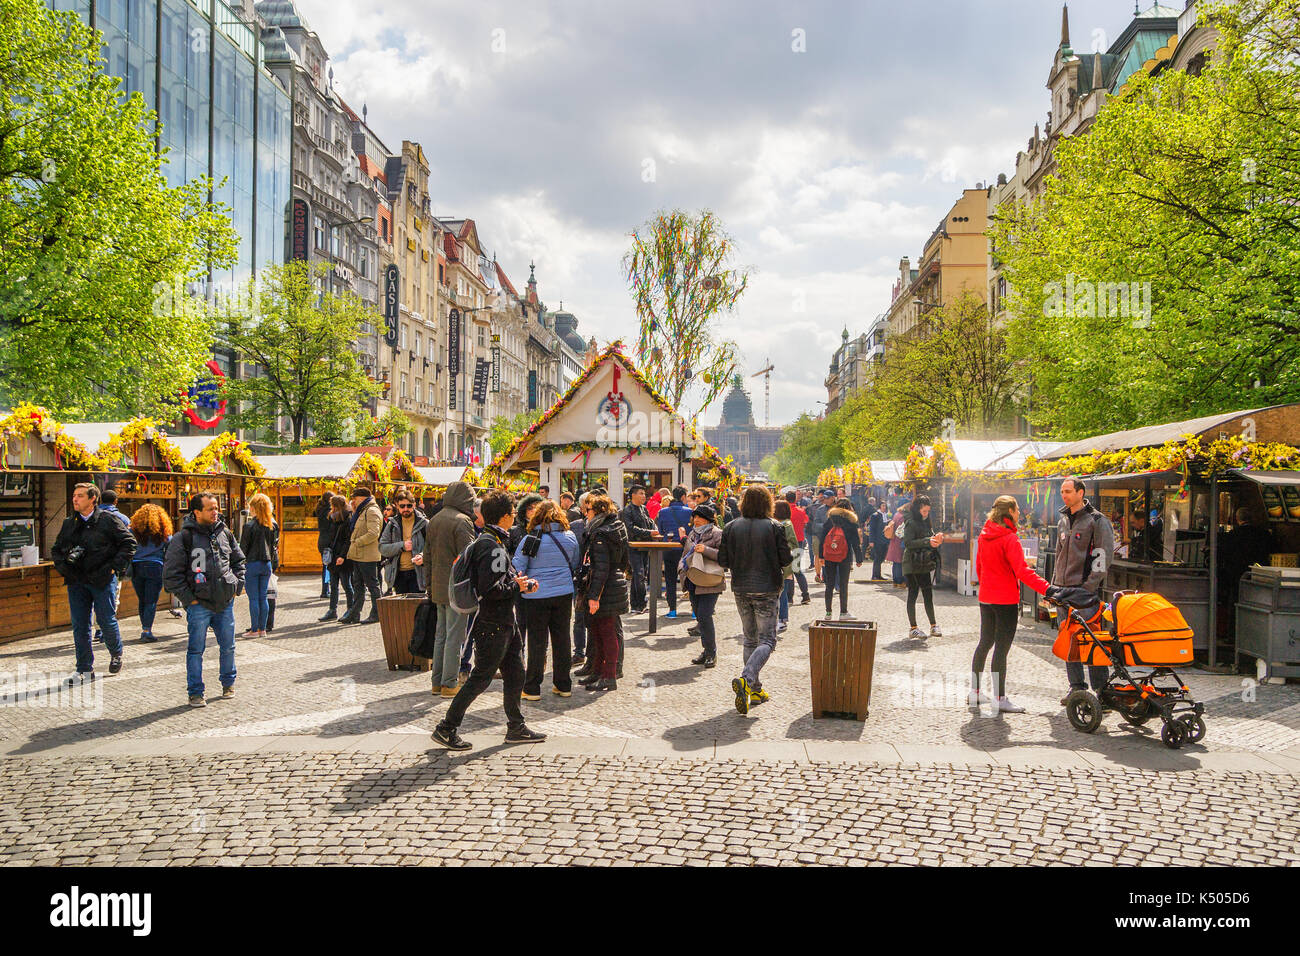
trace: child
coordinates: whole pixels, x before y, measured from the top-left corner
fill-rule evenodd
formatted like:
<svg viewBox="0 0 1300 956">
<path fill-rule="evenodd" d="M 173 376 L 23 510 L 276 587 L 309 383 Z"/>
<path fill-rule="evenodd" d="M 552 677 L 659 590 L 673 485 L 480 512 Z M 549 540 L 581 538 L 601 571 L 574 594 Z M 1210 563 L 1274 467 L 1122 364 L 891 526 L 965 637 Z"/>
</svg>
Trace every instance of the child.
<svg viewBox="0 0 1300 956">
<path fill-rule="evenodd" d="M 277 594 L 277 586 L 278 582 L 277 575 L 272 573 L 269 578 L 267 590 L 267 595 L 268 611 L 266 623 L 266 629 L 267 633 L 273 632 L 274 626 L 274 622 Z"/>
</svg>

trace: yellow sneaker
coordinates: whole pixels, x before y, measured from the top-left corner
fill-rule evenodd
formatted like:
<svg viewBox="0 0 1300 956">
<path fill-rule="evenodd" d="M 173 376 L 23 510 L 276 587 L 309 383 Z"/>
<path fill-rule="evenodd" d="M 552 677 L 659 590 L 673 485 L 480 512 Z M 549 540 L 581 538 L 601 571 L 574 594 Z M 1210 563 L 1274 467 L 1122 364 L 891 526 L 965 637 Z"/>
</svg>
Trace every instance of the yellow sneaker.
<svg viewBox="0 0 1300 956">
<path fill-rule="evenodd" d="M 440 696 L 443 698 L 454 698 L 459 690 L 459 685 L 451 686 L 444 685 L 441 689 Z"/>
<path fill-rule="evenodd" d="M 732 688 L 735 695 L 735 706 L 738 713 L 742 715 L 746 715 L 749 709 L 749 705 L 752 697 L 752 693 L 748 684 L 743 676 L 733 680 L 732 684 Z"/>
<path fill-rule="evenodd" d="M 526 692 L 521 692 L 521 699 L 534 702 L 542 700 L 540 694 L 530 694 Z"/>
<path fill-rule="evenodd" d="M 770 695 L 764 688 L 757 691 L 751 691 L 749 698 L 749 702 L 751 706 L 767 702 L 770 700 Z"/>
</svg>

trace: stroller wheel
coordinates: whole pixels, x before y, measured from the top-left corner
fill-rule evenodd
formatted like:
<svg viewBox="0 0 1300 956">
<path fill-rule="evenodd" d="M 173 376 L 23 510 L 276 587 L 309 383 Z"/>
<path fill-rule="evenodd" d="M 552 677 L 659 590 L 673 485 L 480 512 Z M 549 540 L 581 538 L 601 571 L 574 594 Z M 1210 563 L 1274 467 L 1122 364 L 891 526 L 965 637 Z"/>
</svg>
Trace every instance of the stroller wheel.
<svg viewBox="0 0 1300 956">
<path fill-rule="evenodd" d="M 1171 749 L 1179 749 L 1187 738 L 1187 728 L 1180 720 L 1171 720 L 1163 725 L 1161 732 L 1162 742 Z"/>
<path fill-rule="evenodd" d="M 1189 714 L 1181 717 L 1180 722 L 1184 725 L 1186 736 L 1186 742 L 1194 744 L 1198 743 L 1204 738 L 1206 731 L 1206 726 L 1202 718 L 1199 715 Z"/>
<path fill-rule="evenodd" d="M 1124 720 L 1130 724 L 1136 726 L 1140 726 L 1152 717 L 1151 707 L 1148 701 L 1144 700 L 1139 700 L 1134 706 L 1126 710 L 1121 711 Z"/>
<path fill-rule="evenodd" d="M 1085 733 L 1091 733 L 1095 731 L 1102 721 L 1102 708 L 1099 700 L 1092 692 L 1085 690 L 1075 690 L 1070 693 L 1066 700 L 1066 710 L 1069 721 L 1075 729 Z"/>
</svg>

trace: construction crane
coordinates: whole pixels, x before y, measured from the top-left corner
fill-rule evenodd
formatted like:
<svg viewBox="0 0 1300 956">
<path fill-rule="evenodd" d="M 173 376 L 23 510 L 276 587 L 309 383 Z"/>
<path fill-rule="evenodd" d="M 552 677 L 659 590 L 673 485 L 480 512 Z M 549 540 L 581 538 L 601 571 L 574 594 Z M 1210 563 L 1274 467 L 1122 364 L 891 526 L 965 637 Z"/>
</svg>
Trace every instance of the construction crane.
<svg viewBox="0 0 1300 956">
<path fill-rule="evenodd" d="M 775 368 L 768 357 L 766 367 L 762 370 L 750 376 L 753 377 L 764 376 L 765 380 L 764 389 L 765 389 L 764 402 L 764 427 L 770 426 L 770 374 Z"/>
</svg>

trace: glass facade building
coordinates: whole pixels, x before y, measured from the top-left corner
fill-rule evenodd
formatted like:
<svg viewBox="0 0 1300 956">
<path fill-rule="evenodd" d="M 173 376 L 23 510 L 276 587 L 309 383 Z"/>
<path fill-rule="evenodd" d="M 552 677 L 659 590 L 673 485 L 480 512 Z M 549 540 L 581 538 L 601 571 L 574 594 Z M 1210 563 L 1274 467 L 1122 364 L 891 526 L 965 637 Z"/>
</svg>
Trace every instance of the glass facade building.
<svg viewBox="0 0 1300 956">
<path fill-rule="evenodd" d="M 289 94 L 264 67 L 260 34 L 220 0 L 49 0 L 52 9 L 74 11 L 103 35 L 105 72 L 122 78 L 125 94 L 139 92 L 159 117 L 158 148 L 164 158 L 163 171 L 170 184 L 177 185 L 205 175 L 212 178 L 211 200 L 224 204 L 240 239 L 236 266 L 213 273 L 214 286 L 227 289 L 249 278 L 256 269 L 285 260 L 287 217 L 290 197 L 291 119 Z"/>
</svg>

